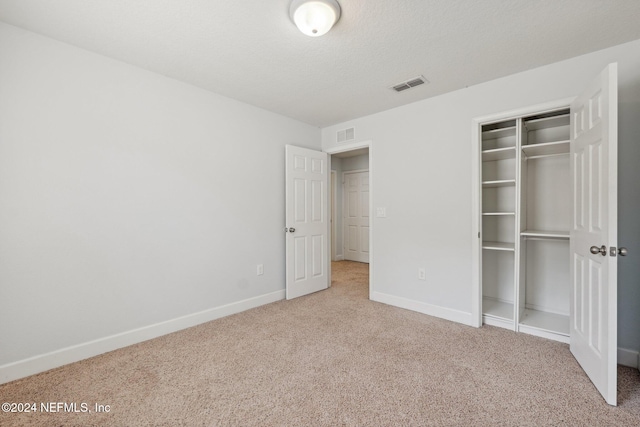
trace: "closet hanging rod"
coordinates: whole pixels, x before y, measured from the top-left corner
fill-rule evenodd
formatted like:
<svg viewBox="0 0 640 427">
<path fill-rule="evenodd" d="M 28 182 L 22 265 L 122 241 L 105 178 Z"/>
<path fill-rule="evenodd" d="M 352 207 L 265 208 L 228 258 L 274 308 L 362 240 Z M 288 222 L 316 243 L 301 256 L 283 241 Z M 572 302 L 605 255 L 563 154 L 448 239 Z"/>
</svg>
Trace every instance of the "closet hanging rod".
<svg viewBox="0 0 640 427">
<path fill-rule="evenodd" d="M 570 154 L 568 152 L 564 153 L 546 154 L 542 155 L 530 156 L 528 157 L 523 151 L 523 154 L 525 158 L 525 160 L 531 160 L 543 158 L 547 158 L 551 157 L 568 155 Z"/>
<path fill-rule="evenodd" d="M 556 241 L 561 242 L 563 241 L 568 242 L 570 238 L 568 237 L 570 236 L 559 236 L 555 237 L 547 236 L 521 236 L 523 239 L 529 241 L 529 240 L 544 241 Z"/>
</svg>

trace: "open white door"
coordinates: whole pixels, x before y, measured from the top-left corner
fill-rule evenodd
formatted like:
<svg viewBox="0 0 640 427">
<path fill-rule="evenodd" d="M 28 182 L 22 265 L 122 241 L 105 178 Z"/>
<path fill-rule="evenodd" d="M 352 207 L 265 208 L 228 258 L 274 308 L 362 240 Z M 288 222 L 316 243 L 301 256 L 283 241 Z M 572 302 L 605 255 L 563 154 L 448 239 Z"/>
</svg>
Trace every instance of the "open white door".
<svg viewBox="0 0 640 427">
<path fill-rule="evenodd" d="M 287 145 L 285 149 L 286 159 L 286 298 L 290 299 L 328 288 L 329 280 L 327 260 L 328 222 L 327 216 L 328 154 L 318 151 Z"/>
<path fill-rule="evenodd" d="M 617 159 L 617 64 L 610 64 L 571 105 L 571 140 L 570 149 L 573 196 L 570 246 L 571 266 L 570 350 L 591 380 L 609 404 L 616 405 L 617 389 Z"/>
</svg>

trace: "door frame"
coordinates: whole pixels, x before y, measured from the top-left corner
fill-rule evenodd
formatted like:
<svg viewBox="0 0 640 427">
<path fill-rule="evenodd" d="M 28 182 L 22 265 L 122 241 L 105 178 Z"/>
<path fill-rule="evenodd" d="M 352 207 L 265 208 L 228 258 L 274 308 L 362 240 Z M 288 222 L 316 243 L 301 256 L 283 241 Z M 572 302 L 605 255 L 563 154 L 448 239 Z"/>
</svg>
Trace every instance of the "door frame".
<svg viewBox="0 0 640 427">
<path fill-rule="evenodd" d="M 481 197 L 481 166 L 482 158 L 480 150 L 480 144 L 482 140 L 481 127 L 483 125 L 546 111 L 556 110 L 562 108 L 569 107 L 576 97 L 570 97 L 539 104 L 479 117 L 472 119 L 471 158 L 471 187 L 472 201 L 471 212 L 472 224 L 471 228 L 472 256 L 472 278 L 471 313 L 471 326 L 482 327 L 482 289 L 481 285 L 482 271 L 482 239 L 480 234 L 482 230 Z M 516 324 L 517 319 L 513 319 Z"/>
<path fill-rule="evenodd" d="M 336 245 L 337 241 L 336 236 L 336 214 L 337 192 L 337 171 L 331 170 L 329 163 L 330 175 L 330 186 L 331 190 L 330 205 L 330 219 L 331 227 L 330 240 L 331 254 L 330 261 L 337 261 L 337 249 Z"/>
<path fill-rule="evenodd" d="M 346 250 L 345 237 L 347 233 L 345 221 L 345 206 L 347 201 L 346 196 L 346 175 L 366 172 L 369 173 L 369 169 L 356 169 L 358 170 L 342 171 L 342 227 L 343 259 L 347 260 L 346 259 Z M 371 225 L 372 220 L 370 215 L 369 218 L 369 228 Z M 369 206 L 369 212 L 371 216 L 371 206 Z M 371 194 L 369 191 L 369 195 L 371 198 Z M 369 190 L 370 192 L 370 185 Z"/>
<path fill-rule="evenodd" d="M 370 193 L 369 202 L 369 216 L 370 220 L 369 229 L 369 299 L 371 300 L 375 288 L 374 248 L 374 227 L 375 223 L 373 215 L 373 210 L 375 193 L 373 169 L 374 147 L 373 140 L 366 140 L 364 141 L 356 142 L 328 148 L 321 150 L 329 155 L 328 168 L 331 170 L 332 155 L 364 148 L 368 148 L 369 152 L 369 189 Z M 328 255 L 330 260 L 331 252 L 331 248 L 334 244 L 331 235 L 331 230 L 329 230 L 330 239 L 332 240 L 328 246 Z M 327 263 L 327 271 L 328 277 L 331 277 L 331 263 Z M 327 206 L 327 215 L 329 215 L 330 206 Z M 330 222 L 328 227 L 331 228 Z"/>
</svg>

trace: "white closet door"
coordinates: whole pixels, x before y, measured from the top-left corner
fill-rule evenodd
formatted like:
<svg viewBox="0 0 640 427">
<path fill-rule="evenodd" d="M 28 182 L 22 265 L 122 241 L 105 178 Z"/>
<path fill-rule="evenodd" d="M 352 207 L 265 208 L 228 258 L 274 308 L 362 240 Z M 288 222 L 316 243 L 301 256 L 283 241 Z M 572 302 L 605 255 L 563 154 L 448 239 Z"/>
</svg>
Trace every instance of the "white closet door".
<svg viewBox="0 0 640 427">
<path fill-rule="evenodd" d="M 326 153 L 288 145 L 285 149 L 286 155 L 286 223 L 286 298 L 290 299 L 328 288 L 329 280 L 327 260 L 328 222 L 326 213 L 328 177 Z"/>
<path fill-rule="evenodd" d="M 610 247 L 617 247 L 617 64 L 610 64 L 571 105 L 571 171 L 573 195 L 570 243 L 571 281 L 570 350 L 609 405 L 616 405 L 617 371 L 617 256 L 610 254 Z"/>
<path fill-rule="evenodd" d="M 343 207 L 344 213 L 344 232 L 345 260 L 357 261 L 367 263 L 369 262 L 369 172 L 344 172 L 344 203 Z"/>
</svg>

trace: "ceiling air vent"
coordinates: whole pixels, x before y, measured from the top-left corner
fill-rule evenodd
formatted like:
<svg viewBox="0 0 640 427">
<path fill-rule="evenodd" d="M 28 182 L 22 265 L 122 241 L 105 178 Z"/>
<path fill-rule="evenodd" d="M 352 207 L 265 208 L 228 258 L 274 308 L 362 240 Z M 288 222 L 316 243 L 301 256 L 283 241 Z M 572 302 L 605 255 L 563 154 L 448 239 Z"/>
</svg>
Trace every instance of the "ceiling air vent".
<svg viewBox="0 0 640 427">
<path fill-rule="evenodd" d="M 353 127 L 347 129 L 341 130 L 337 132 L 337 143 L 341 143 L 355 139 L 355 130 Z"/>
<path fill-rule="evenodd" d="M 397 92 L 401 92 L 408 89 L 424 84 L 429 82 L 422 76 L 418 76 L 418 77 L 411 79 L 393 86 L 390 88 Z"/>
</svg>

